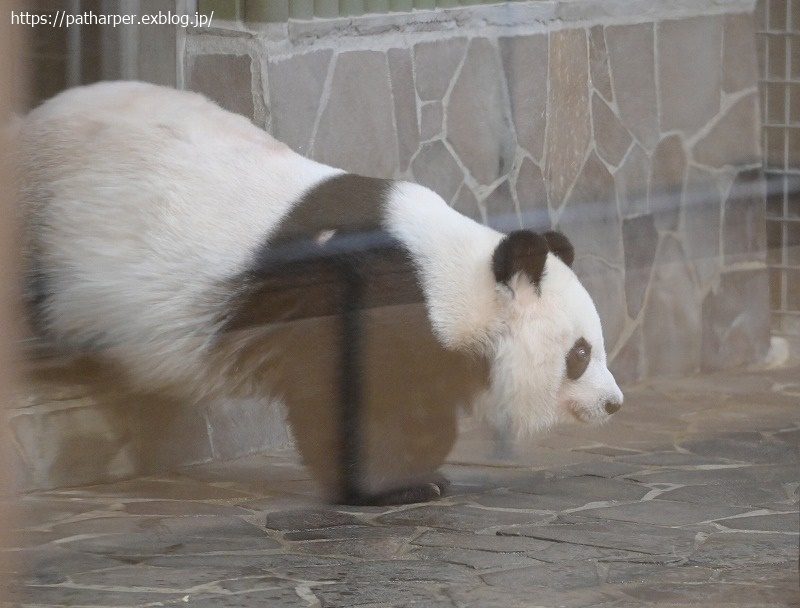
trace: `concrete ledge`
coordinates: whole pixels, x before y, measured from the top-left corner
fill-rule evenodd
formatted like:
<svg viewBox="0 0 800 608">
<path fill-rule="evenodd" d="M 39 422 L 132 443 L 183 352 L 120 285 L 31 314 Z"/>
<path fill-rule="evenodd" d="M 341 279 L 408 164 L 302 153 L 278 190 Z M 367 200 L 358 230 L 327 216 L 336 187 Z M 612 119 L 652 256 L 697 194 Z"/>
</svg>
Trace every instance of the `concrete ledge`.
<svg viewBox="0 0 800 608">
<path fill-rule="evenodd" d="M 216 20 L 210 27 L 189 29 L 192 34 L 241 35 L 255 35 L 263 40 L 286 42 L 299 46 L 336 41 L 337 46 L 347 43 L 345 39 L 399 34 L 425 38 L 425 34 L 434 34 L 438 39 L 449 34 L 462 36 L 479 31 L 482 35 L 507 34 L 509 29 L 513 29 L 515 35 L 594 25 L 625 25 L 665 20 L 673 20 L 712 15 L 752 13 L 756 0 L 541 0 L 522 3 L 499 3 L 494 5 L 447 8 L 435 10 L 416 10 L 410 13 L 386 13 L 324 19 L 302 20 L 291 19 L 284 23 L 251 23 Z"/>
</svg>

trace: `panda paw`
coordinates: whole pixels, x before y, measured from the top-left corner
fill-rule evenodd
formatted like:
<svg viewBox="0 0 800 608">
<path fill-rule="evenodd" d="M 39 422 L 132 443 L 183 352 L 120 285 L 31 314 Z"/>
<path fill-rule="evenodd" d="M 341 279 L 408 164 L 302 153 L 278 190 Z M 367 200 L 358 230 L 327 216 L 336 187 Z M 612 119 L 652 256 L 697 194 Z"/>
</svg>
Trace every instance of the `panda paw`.
<svg viewBox="0 0 800 608">
<path fill-rule="evenodd" d="M 436 474 L 427 481 L 419 484 L 388 490 L 365 496 L 358 502 L 362 505 L 383 506 L 429 502 L 438 500 L 446 493 L 450 486 L 449 480 L 443 476 Z"/>
</svg>

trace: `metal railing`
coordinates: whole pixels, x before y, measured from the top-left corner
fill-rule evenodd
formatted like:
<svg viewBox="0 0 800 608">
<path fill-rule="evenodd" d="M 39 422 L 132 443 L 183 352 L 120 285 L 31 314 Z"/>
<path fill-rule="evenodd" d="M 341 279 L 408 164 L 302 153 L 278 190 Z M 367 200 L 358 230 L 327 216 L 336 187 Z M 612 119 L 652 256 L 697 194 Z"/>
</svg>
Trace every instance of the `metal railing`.
<svg viewBox="0 0 800 608">
<path fill-rule="evenodd" d="M 760 54 L 760 85 L 763 128 L 762 135 L 765 171 L 769 185 L 767 207 L 768 262 L 770 277 L 773 329 L 776 333 L 800 336 L 800 4 L 783 0 L 760 0 L 758 7 L 759 30 L 757 34 Z"/>
</svg>

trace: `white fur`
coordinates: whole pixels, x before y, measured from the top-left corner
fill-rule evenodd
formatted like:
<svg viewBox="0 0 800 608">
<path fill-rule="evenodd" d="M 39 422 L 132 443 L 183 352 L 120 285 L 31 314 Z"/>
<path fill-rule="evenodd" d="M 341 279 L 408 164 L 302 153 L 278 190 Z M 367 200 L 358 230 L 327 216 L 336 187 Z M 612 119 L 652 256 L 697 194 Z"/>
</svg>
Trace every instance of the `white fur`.
<svg viewBox="0 0 800 608">
<path fill-rule="evenodd" d="M 502 238 L 501 234 L 455 212 L 437 195 L 428 189 L 412 183 L 398 183 L 392 194 L 386 219 L 386 229 L 409 249 L 421 272 L 429 317 L 435 333 L 444 345 L 453 349 L 478 347 L 492 336 L 501 321 L 490 262 L 494 250 Z"/>
<path fill-rule="evenodd" d="M 72 346 L 120 347 L 118 355 L 134 376 L 153 383 L 191 382 L 204 377 L 204 347 L 213 336 L 226 293 L 219 293 L 219 283 L 246 267 L 253 253 L 288 210 L 292 201 L 313 183 L 340 171 L 300 157 L 241 117 L 223 111 L 200 95 L 138 83 L 104 83 L 70 90 L 30 113 L 22 128 L 23 201 L 32 207 L 30 215 L 39 241 L 33 245 L 49 276 L 50 301 L 46 317 L 58 338 Z"/>
<path fill-rule="evenodd" d="M 19 128 L 23 202 L 27 209 L 31 250 L 46 274 L 51 295 L 44 324 L 67 346 L 108 348 L 143 386 L 155 387 L 177 383 L 193 387 L 196 392 L 219 390 L 220 377 L 207 353 L 230 297 L 224 282 L 248 267 L 255 252 L 307 188 L 341 171 L 304 158 L 238 116 L 223 111 L 199 95 L 138 83 L 105 83 L 68 91 L 33 111 Z M 491 268 L 492 254 L 503 235 L 455 212 L 430 190 L 410 183 L 397 183 L 391 194 L 384 227 L 407 247 L 420 270 L 429 319 L 436 337 L 446 348 L 477 351 L 493 360 L 490 389 L 480 398 L 494 424 L 526 434 L 570 418 L 592 421 L 607 418 L 602 404 L 623 399 L 607 367 L 600 321 L 592 301 L 571 270 L 550 253 L 539 290 L 520 275 L 507 287 L 496 283 Z M 581 335 L 593 345 L 592 363 L 578 381 L 565 380 L 565 354 Z"/>
<path fill-rule="evenodd" d="M 506 330 L 497 337 L 491 387 L 484 397 L 484 410 L 497 427 L 511 430 L 516 435 L 528 435 L 559 423 L 577 419 L 583 422 L 596 422 L 606 420 L 609 414 L 604 409 L 607 402 L 622 403 L 623 396 L 608 368 L 600 320 L 592 300 L 575 275 L 562 261 L 549 253 L 544 276 L 537 289 L 521 274 L 512 282 Z M 581 336 L 593 346 L 590 364 L 584 374 L 575 381 L 566 379 L 566 354 Z"/>
<path fill-rule="evenodd" d="M 623 396 L 607 366 L 601 322 L 591 298 L 572 270 L 553 254 L 548 254 L 544 276 L 537 290 L 524 275 L 516 276 L 509 289 L 495 283 L 489 261 L 502 238 L 501 234 L 454 212 L 435 194 L 419 185 L 403 183 L 396 187 L 387 216 L 387 229 L 407 246 L 421 269 L 429 317 L 438 339 L 449 348 L 479 350 L 493 358 L 490 388 L 479 400 L 482 413 L 498 428 L 511 430 L 516 436 L 527 436 L 556 424 L 576 419 L 585 422 L 602 421 L 609 417 L 604 408 L 606 402 L 622 403 Z M 566 380 L 566 354 L 581 336 L 593 346 L 591 363 L 582 377 L 575 381 Z"/>
</svg>

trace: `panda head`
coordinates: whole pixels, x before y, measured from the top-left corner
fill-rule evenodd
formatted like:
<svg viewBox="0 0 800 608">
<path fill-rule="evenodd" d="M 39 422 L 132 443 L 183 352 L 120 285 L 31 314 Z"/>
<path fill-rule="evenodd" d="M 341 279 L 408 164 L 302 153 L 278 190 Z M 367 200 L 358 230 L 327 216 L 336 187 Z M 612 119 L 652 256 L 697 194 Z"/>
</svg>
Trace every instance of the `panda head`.
<svg viewBox="0 0 800 608">
<path fill-rule="evenodd" d="M 492 264 L 501 319 L 493 339 L 491 374 L 485 413 L 496 427 L 516 435 L 527 435 L 563 422 L 603 422 L 621 407 L 623 396 L 608 368 L 600 318 L 591 298 L 571 268 L 574 257 L 572 245 L 561 233 L 549 232 L 542 235 L 521 229 L 504 237 L 494 250 Z"/>
</svg>

